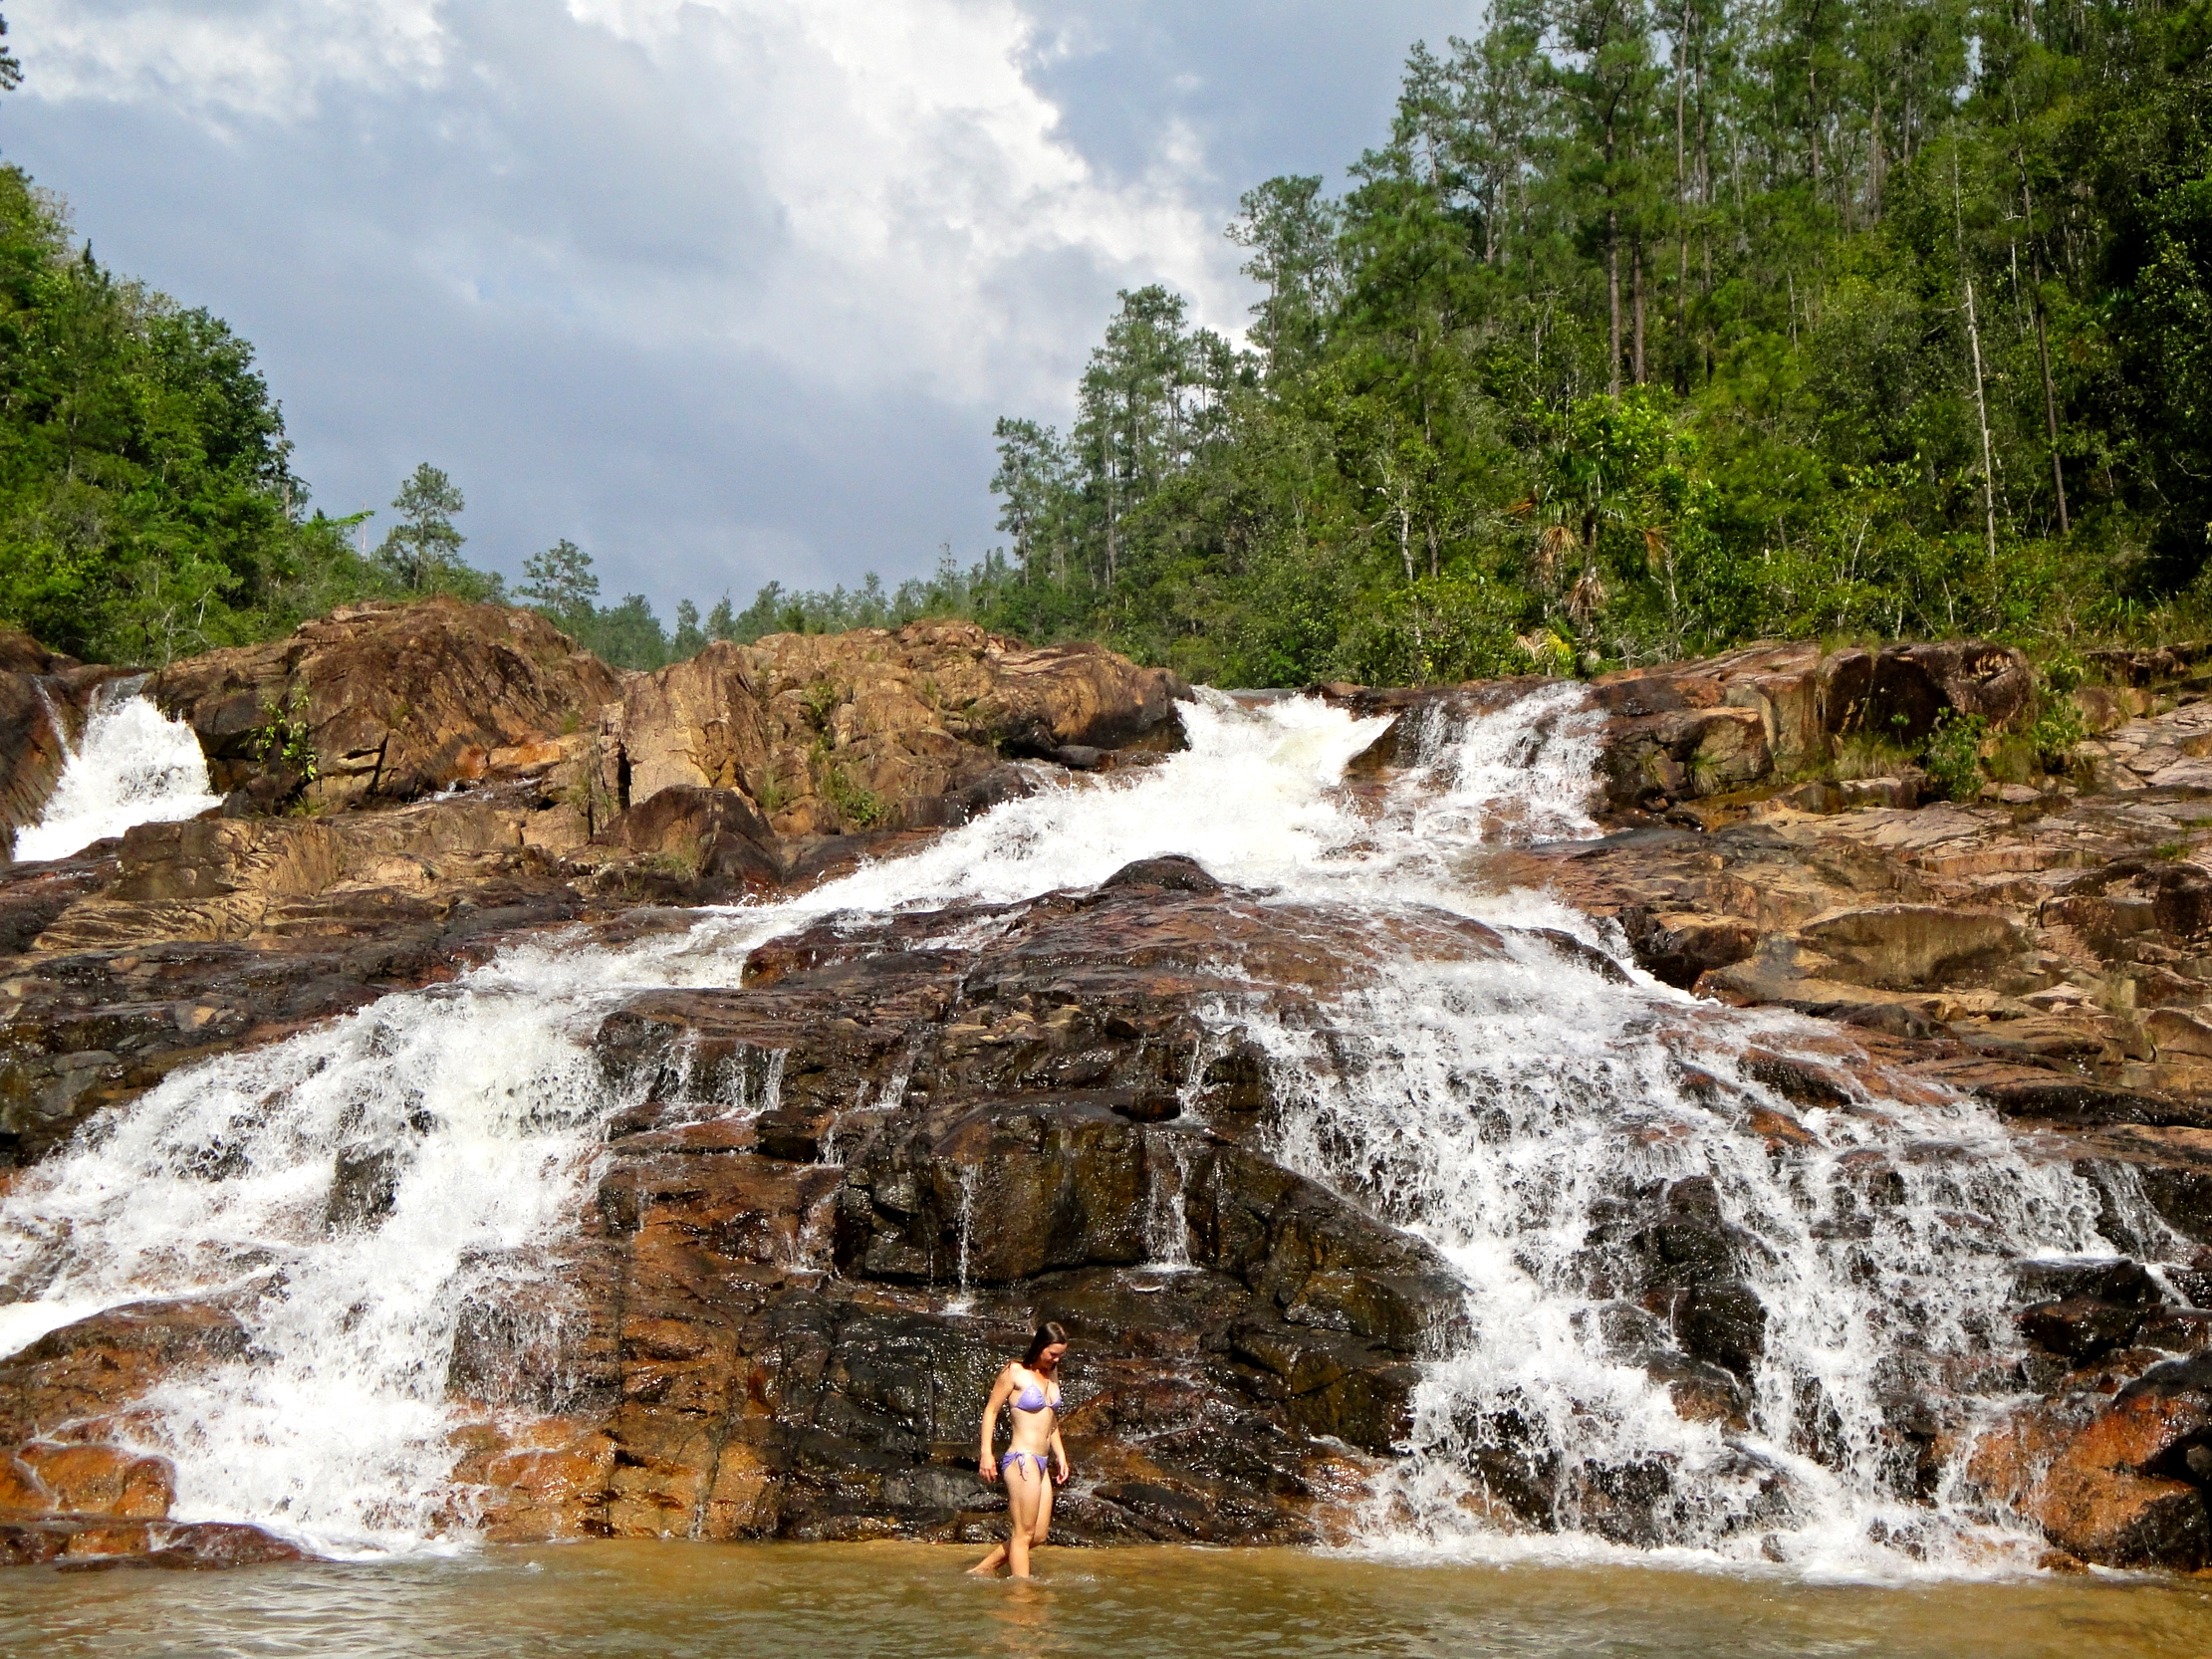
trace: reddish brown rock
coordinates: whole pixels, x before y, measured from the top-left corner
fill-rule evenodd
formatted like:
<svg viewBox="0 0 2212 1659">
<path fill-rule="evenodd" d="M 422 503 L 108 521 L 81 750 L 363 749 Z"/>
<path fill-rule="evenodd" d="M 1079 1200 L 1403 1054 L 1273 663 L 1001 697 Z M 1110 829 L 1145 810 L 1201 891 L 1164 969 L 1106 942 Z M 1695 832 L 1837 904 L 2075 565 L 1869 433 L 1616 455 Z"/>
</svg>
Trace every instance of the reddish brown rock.
<svg viewBox="0 0 2212 1659">
<path fill-rule="evenodd" d="M 770 635 L 741 652 L 763 712 L 766 754 L 746 782 L 780 834 L 799 836 L 884 828 L 924 828 L 960 822 L 978 806 L 970 797 L 1007 755 L 1054 758 L 1063 747 L 1104 750 L 1179 740 L 1172 707 L 1189 690 L 1166 670 L 1142 668 L 1097 645 L 1081 644 L 1036 650 L 964 622 L 924 621 L 896 630 L 859 630 L 841 635 Z"/>
<path fill-rule="evenodd" d="M 2190 1463 L 2189 1450 L 2204 1441 L 2212 1424 L 2212 1404 L 2200 1388 L 2126 1389 L 2114 1403 L 2080 1420 L 2062 1407 L 2034 1406 L 1976 1450 L 1970 1472 L 1984 1487 L 2034 1518 L 2059 1547 L 2084 1560 L 2115 1566 L 2162 1566 L 2191 1570 L 2212 1559 L 2212 1517 L 2208 1517 L 2203 1486 L 2212 1469 Z M 2182 1367 L 2156 1366 L 2152 1375 Z"/>
<path fill-rule="evenodd" d="M 59 1444 L 35 1440 L 18 1449 L 0 1470 L 0 1508 L 137 1520 L 166 1518 L 174 1495 L 173 1471 L 167 1461 L 105 1444 Z"/>
<path fill-rule="evenodd" d="M 368 800 L 403 801 L 490 773 L 494 752 L 541 746 L 568 733 L 596 728 L 599 709 L 621 696 L 616 676 L 534 611 L 434 598 L 402 605 L 378 601 L 339 610 L 280 641 L 220 650 L 170 664 L 151 680 L 148 694 L 198 732 L 217 791 L 232 791 L 283 762 L 281 742 L 272 747 L 267 736 L 279 722 L 295 723 L 316 757 L 316 780 L 304 786 L 309 800 L 331 808 Z"/>
<path fill-rule="evenodd" d="M 671 787 L 744 792 L 757 800 L 768 778 L 769 743 L 762 705 L 745 648 L 715 641 L 691 659 L 651 673 L 631 676 L 622 696 L 620 735 L 626 801 L 642 804 Z"/>
<path fill-rule="evenodd" d="M 245 1331 L 230 1311 L 204 1303 L 156 1303 L 132 1304 L 90 1316 L 50 1333 L 0 1361 L 0 1447 L 20 1448 L 77 1435 L 84 1425 L 97 1423 L 126 1406 L 156 1380 L 217 1361 L 237 1358 L 245 1351 Z M 40 1472 L 36 1455 L 26 1461 L 35 1474 Z"/>
<path fill-rule="evenodd" d="M 35 1517 L 0 1514 L 0 1564 L 134 1565 L 173 1568 L 224 1568 L 307 1559 L 299 1547 L 248 1525 L 112 1520 L 107 1518 L 70 1516 Z"/>
<path fill-rule="evenodd" d="M 647 873 L 673 878 L 692 901 L 771 889 L 781 885 L 784 873 L 778 839 L 750 799 L 735 789 L 676 784 L 662 788 L 615 819 L 608 835 L 648 861 Z"/>
</svg>

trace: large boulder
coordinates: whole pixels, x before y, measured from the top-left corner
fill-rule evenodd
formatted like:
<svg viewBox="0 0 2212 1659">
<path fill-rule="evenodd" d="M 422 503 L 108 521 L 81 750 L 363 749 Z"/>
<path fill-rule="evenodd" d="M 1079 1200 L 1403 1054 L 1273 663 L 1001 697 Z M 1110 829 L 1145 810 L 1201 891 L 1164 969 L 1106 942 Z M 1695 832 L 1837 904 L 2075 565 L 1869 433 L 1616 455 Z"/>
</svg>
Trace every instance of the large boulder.
<svg viewBox="0 0 2212 1659">
<path fill-rule="evenodd" d="M 1059 753 L 1180 743 L 1173 706 L 1190 692 L 1171 671 L 1141 667 L 1098 645 L 1081 644 L 1033 650 L 967 622 L 924 621 L 897 630 L 865 629 L 833 635 L 771 634 L 742 652 L 765 715 L 766 775 L 747 781 L 780 834 L 809 835 L 859 830 L 927 827 L 959 822 L 971 809 L 963 798 L 1010 755 L 1055 759 Z M 646 740 L 624 727 L 624 744 Z"/>
<path fill-rule="evenodd" d="M 166 1518 L 174 1497 L 174 1471 L 167 1461 L 109 1444 L 79 1444 L 36 1441 L 21 1447 L 0 1462 L 0 1510 L 112 1517 L 134 1520 Z"/>
<path fill-rule="evenodd" d="M 234 1313 L 211 1304 L 148 1302 L 107 1309 L 46 1334 L 0 1362 L 0 1447 L 13 1448 L 70 1437 L 85 1425 L 113 1419 L 157 1380 L 245 1355 L 249 1338 Z"/>
<path fill-rule="evenodd" d="M 1975 1450 L 1969 1472 L 1983 1488 L 2037 1521 L 2056 1545 L 2082 1560 L 2119 1567 L 2159 1566 L 2192 1571 L 2212 1561 L 2212 1515 L 2206 1501 L 2212 1465 L 2212 1355 L 2158 1363 L 2107 1403 L 2032 1405 Z"/>
<path fill-rule="evenodd" d="M 308 800 L 329 808 L 371 800 L 403 801 L 487 774 L 567 735 L 596 728 L 600 709 L 622 695 L 617 676 L 534 611 L 436 597 L 405 604 L 370 602 L 335 611 L 283 640 L 216 651 L 173 663 L 152 678 L 147 691 L 168 713 L 186 718 L 200 737 L 217 791 L 232 791 L 277 768 L 305 774 L 303 749 L 312 752 L 314 779 L 302 784 Z"/>
<path fill-rule="evenodd" d="M 1878 988 L 1906 989 L 1935 984 L 1965 984 L 1974 976 L 1998 969 L 2027 949 L 2025 931 L 2012 919 L 1996 911 L 1973 911 L 1938 905 L 1891 904 L 1841 908 L 1811 919 L 1799 931 L 1801 937 L 1833 960 L 1836 977 Z"/>
<path fill-rule="evenodd" d="M 768 736 L 761 705 L 744 648 L 718 640 L 687 661 L 631 677 L 623 693 L 620 730 L 624 799 L 640 806 L 665 789 L 677 787 L 744 791 L 758 801 L 768 777 Z"/>
<path fill-rule="evenodd" d="M 228 1523 L 177 1523 L 93 1516 L 59 1515 L 0 1518 L 0 1564 L 56 1564 L 68 1568 L 93 1569 L 131 1563 L 173 1568 L 223 1568 L 306 1559 L 302 1549 L 255 1527 Z"/>
<path fill-rule="evenodd" d="M 683 783 L 662 787 L 619 816 L 608 831 L 611 839 L 656 863 L 659 870 L 694 885 L 694 897 L 770 889 L 780 884 L 783 872 L 775 836 L 750 798 L 736 790 Z"/>
</svg>

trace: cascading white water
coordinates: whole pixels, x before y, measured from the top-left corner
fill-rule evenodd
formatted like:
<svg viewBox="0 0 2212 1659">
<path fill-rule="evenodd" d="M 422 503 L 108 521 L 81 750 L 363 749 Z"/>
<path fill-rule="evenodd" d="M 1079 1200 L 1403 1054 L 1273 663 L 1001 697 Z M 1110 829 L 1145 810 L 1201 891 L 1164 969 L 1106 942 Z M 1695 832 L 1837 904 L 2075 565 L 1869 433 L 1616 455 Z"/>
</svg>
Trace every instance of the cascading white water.
<svg viewBox="0 0 2212 1659">
<path fill-rule="evenodd" d="M 1598 722 L 1576 687 L 1554 687 L 1497 713 L 1418 732 L 1413 766 L 1379 808 L 1339 787 L 1347 764 L 1386 728 L 1300 697 L 1248 711 L 1211 694 L 1184 712 L 1190 749 L 1130 776 L 1052 784 L 924 846 L 788 902 L 707 913 L 689 932 L 615 949 L 526 944 L 448 988 L 397 996 L 286 1044 L 181 1071 L 22 1177 L 0 1203 L 0 1351 L 101 1307 L 151 1297 L 220 1296 L 246 1326 L 251 1356 L 157 1391 L 132 1418 L 139 1438 L 177 1463 L 180 1516 L 257 1521 L 339 1553 L 419 1548 L 457 1540 L 445 1376 L 463 1306 L 489 1295 L 544 1300 L 540 1262 L 588 1192 L 602 1122 L 621 1105 L 583 1047 L 605 1009 L 637 987 L 734 984 L 751 946 L 827 913 L 1024 897 L 1097 882 L 1133 857 L 1187 852 L 1225 880 L 1303 900 L 1441 905 L 1490 920 L 1597 931 L 1541 892 L 1474 893 L 1452 861 L 1494 837 L 1589 833 Z M 1752 1041 L 1785 1051 L 1811 1024 L 1718 1009 L 1641 978 L 1623 983 L 1536 940 L 1499 962 L 1395 962 L 1380 983 L 1333 1008 L 1327 1031 L 1285 1030 L 1255 1010 L 1219 1010 L 1270 1050 L 1288 1105 L 1273 1130 L 1280 1156 L 1435 1241 L 1468 1277 L 1471 1339 L 1429 1367 L 1411 1452 L 1378 1492 L 1368 1541 L 1377 1548 L 1575 1551 L 1607 1470 L 1646 1470 L 1669 1494 L 1651 1507 L 1661 1546 L 1717 1561 L 1781 1557 L 1808 1571 L 1970 1570 L 2004 1538 L 1939 1488 L 1933 1508 L 1903 1498 L 1883 1461 L 1882 1395 L 1941 1368 L 1947 1389 L 2008 1340 L 2002 1271 L 2009 1256 L 2097 1249 L 2092 1195 L 2067 1171 L 2029 1165 L 1979 1107 L 1872 1100 L 1798 1114 L 1813 1143 L 1778 1160 L 1733 1106 L 1684 1079 L 1683 1057 L 1742 1098 L 1762 1096 L 1739 1058 Z M 1745 1429 L 1687 1420 L 1622 1344 L 1593 1230 L 1626 1191 L 1707 1176 L 1725 1222 L 1757 1241 L 1744 1269 L 1768 1323 Z M 1503 1453 L 1548 1481 L 1559 1535 L 1511 1534 L 1481 1496 Z M 347 1225 L 340 1164 L 378 1171 L 380 1224 Z M 1860 1202 L 1869 1157 L 1894 1173 L 1890 1202 Z M 774 1078 L 728 1102 L 754 1111 Z M 1163 1227 L 1160 1266 L 1180 1265 Z"/>
<path fill-rule="evenodd" d="M 39 821 L 18 830 L 12 854 L 21 862 L 63 858 L 102 838 L 119 835 L 134 825 L 190 818 L 221 803 L 210 791 L 207 767 L 197 738 L 189 724 L 165 716 L 129 682 L 114 682 L 98 691 L 82 739 L 71 752 Z"/>
<path fill-rule="evenodd" d="M 1411 771 L 1394 795 L 1417 840 L 1469 841 L 1574 837 L 1594 831 L 1592 780 L 1599 755 L 1605 720 L 1580 686 L 1567 682 L 1533 692 L 1498 711 L 1462 720 L 1442 700 L 1428 705 L 1414 730 Z"/>
<path fill-rule="evenodd" d="M 1413 1453 L 1385 1482 L 1367 1529 L 1376 1547 L 1501 1555 L 1561 1549 L 1500 1527 L 1495 1475 L 1536 1490 L 1563 1532 L 1594 1547 L 1623 1480 L 1638 1488 L 1638 1540 L 1733 1560 L 1786 1560 L 1821 1573 L 1894 1572 L 1924 1560 L 1950 1571 L 2023 1562 L 2042 1544 L 1939 1485 L 1932 1507 L 1909 1499 L 1885 1404 L 1960 1396 L 1968 1424 L 2004 1405 L 2009 1258 L 2100 1251 L 2095 1193 L 2064 1167 L 2029 1161 L 1987 1110 L 1964 1100 L 1918 1106 L 1874 1098 L 1818 1110 L 1786 1105 L 1747 1074 L 1743 1051 L 1754 1039 L 1787 1053 L 1800 1022 L 1777 1016 L 1686 1020 L 1663 992 L 1628 992 L 1568 968 L 1541 942 L 1523 942 L 1508 962 L 1407 965 L 1385 985 L 1338 1005 L 1329 1035 L 1247 1022 L 1276 1060 L 1279 1085 L 1301 1097 L 1277 1128 L 1277 1154 L 1408 1224 L 1440 1246 L 1468 1280 L 1472 1335 L 1431 1371 L 1418 1399 Z M 1640 1360 L 1665 1327 L 1619 1297 L 1620 1262 L 1592 1242 L 1631 1199 L 1682 1180 L 1710 1179 L 1724 1222 L 1750 1236 L 1740 1267 L 1765 1313 L 1764 1352 L 1753 1375 L 1748 1427 L 1686 1419 Z M 1791 1111 L 1813 1142 L 1782 1157 L 1684 1068 L 1685 1061 L 1735 1094 Z"/>
</svg>

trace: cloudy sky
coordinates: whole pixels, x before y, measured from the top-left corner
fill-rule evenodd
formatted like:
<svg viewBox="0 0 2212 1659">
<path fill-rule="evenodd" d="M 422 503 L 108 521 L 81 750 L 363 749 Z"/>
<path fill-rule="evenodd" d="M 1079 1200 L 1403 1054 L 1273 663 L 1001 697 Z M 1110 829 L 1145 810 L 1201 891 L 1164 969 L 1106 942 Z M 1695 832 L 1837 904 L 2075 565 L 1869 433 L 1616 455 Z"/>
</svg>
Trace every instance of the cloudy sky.
<svg viewBox="0 0 2212 1659">
<path fill-rule="evenodd" d="M 946 542 L 966 561 L 994 541 L 989 425 L 1002 411 L 1065 420 L 1072 382 L 1120 286 L 1167 281 L 1214 327 L 1236 329 L 1251 298 L 1221 231 L 1242 188 L 1275 172 L 1337 172 L 1382 132 L 1406 46 L 1474 27 L 1481 0 L 10 0 L 4 8 L 27 85 L 0 103 L 0 153 L 66 196 L 101 261 L 224 317 L 256 344 L 318 505 L 336 514 L 383 504 L 418 459 L 443 465 L 467 493 L 471 559 L 514 574 L 524 557 L 565 534 L 594 552 L 609 594 L 747 598 L 767 579 L 808 587 L 923 573 Z"/>
</svg>

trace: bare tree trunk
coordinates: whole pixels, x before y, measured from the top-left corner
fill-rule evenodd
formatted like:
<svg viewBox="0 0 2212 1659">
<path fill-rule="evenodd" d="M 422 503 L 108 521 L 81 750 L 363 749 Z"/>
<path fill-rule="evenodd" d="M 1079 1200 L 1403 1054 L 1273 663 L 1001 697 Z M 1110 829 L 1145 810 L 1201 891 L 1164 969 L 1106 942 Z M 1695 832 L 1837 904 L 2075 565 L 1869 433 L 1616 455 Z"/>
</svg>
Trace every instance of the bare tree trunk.
<svg viewBox="0 0 2212 1659">
<path fill-rule="evenodd" d="M 1607 220 L 1607 269 L 1609 334 L 1609 392 L 1617 397 L 1621 389 L 1620 367 L 1622 327 L 1618 251 L 1617 213 L 1608 207 Z"/>
<path fill-rule="evenodd" d="M 1809 49 L 1808 67 L 1810 155 L 1814 201 L 1818 203 L 1823 177 L 1823 170 L 1820 137 L 1820 113 L 1818 99 L 1817 77 L 1811 58 Z"/>
<path fill-rule="evenodd" d="M 1988 559 L 1993 570 L 1996 560 L 1993 453 L 1988 424 L 1974 288 L 1966 264 L 1956 151 L 1954 147 L 1953 156 L 1955 237 L 1963 284 L 1983 465 L 1983 487 L 1985 511 L 1985 542 Z"/>
<path fill-rule="evenodd" d="M 1714 194 L 1711 126 L 1706 101 L 1705 64 L 1701 53 L 1696 63 L 1697 95 L 1699 113 L 1697 140 L 1700 214 L 1701 282 L 1700 301 L 1709 306 L 1713 289 L 1711 222 Z M 1708 312 L 1700 336 L 1700 356 L 1705 382 L 1710 384 L 1716 367 L 1711 325 Z"/>
<path fill-rule="evenodd" d="M 1675 231 L 1678 253 L 1674 352 L 1676 391 L 1687 391 L 1687 347 L 1686 302 L 1688 262 L 1686 210 L 1686 167 L 1685 118 L 1687 40 L 1690 0 L 1684 0 L 1675 43 L 1676 130 Z"/>
<path fill-rule="evenodd" d="M 2060 433 L 2048 344 L 2046 319 L 2041 297 L 2040 253 L 2034 240 L 2032 192 L 2023 166 L 2023 188 L 2025 227 L 2031 254 L 2031 290 L 2046 413 L 2048 439 L 2054 476 L 2056 499 L 2062 537 L 2070 534 L 2069 512 L 2060 447 Z"/>
<path fill-rule="evenodd" d="M 1631 245 L 1632 327 L 1632 379 L 1637 386 L 1646 382 L 1645 335 L 1646 327 L 1645 259 L 1643 238 L 1640 233 L 1633 238 Z"/>
<path fill-rule="evenodd" d="M 1970 276 L 1965 279 L 1965 296 L 1983 463 L 1983 490 L 1985 501 L 1985 538 L 1988 557 L 1993 566 L 1996 556 L 1994 502 L 1994 476 L 1991 438 L 1988 424 L 1973 282 Z"/>
<path fill-rule="evenodd" d="M 1869 183 L 1870 187 L 1870 217 L 1875 224 L 1880 221 L 1885 183 L 1885 160 L 1882 142 L 1882 108 L 1877 78 L 1871 107 Z"/>
<path fill-rule="evenodd" d="M 2046 408 L 2047 427 L 2060 527 L 2063 537 L 2070 534 L 2069 510 L 2065 486 L 2054 385 L 2051 371 L 2045 318 L 2038 293 L 2034 311 Z"/>
</svg>

